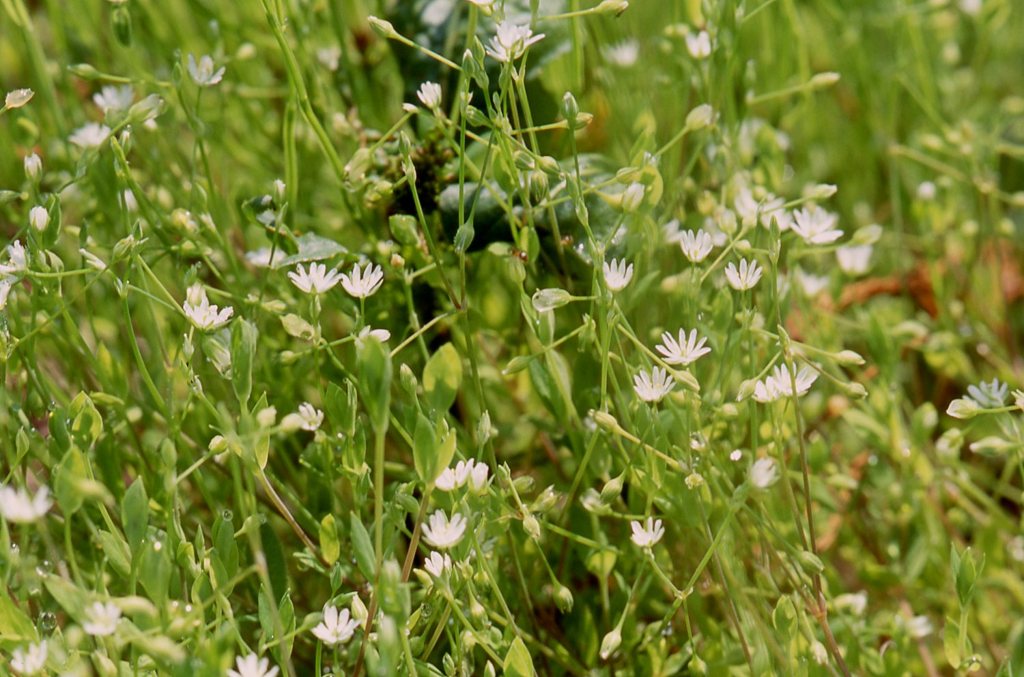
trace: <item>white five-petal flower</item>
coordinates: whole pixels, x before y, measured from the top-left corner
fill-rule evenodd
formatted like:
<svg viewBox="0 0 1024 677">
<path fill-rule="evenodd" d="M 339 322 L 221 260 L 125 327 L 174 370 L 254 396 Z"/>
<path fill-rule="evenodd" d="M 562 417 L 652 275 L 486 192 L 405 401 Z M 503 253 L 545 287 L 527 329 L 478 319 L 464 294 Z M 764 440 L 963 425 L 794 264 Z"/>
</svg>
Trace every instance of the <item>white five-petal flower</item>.
<svg viewBox="0 0 1024 677">
<path fill-rule="evenodd" d="M 740 259 L 738 267 L 730 261 L 725 270 L 725 275 L 730 286 L 739 291 L 749 290 L 755 286 L 761 278 L 763 271 L 756 261 L 748 261 L 745 259 Z"/>
<path fill-rule="evenodd" d="M 491 56 L 501 62 L 508 62 L 516 60 L 525 54 L 528 47 L 545 37 L 543 33 L 534 35 L 531 28 L 526 25 L 518 25 L 504 20 L 496 27 L 496 35 L 490 40 L 489 47 L 486 51 Z"/>
<path fill-rule="evenodd" d="M 182 306 L 186 315 L 197 329 L 208 331 L 221 327 L 229 321 L 233 314 L 233 308 L 229 306 L 221 309 L 216 305 L 211 305 L 205 290 L 201 284 L 195 283 L 188 290 L 186 299 Z"/>
<path fill-rule="evenodd" d="M 443 510 L 436 510 L 428 519 L 428 523 L 422 526 L 423 539 L 427 544 L 439 549 L 447 549 L 456 545 L 462 538 L 467 526 L 467 519 L 458 513 L 454 513 L 450 520 Z"/>
<path fill-rule="evenodd" d="M 387 342 L 390 339 L 391 335 L 390 331 L 385 329 L 375 329 L 367 325 L 361 329 L 357 337 L 360 341 L 368 337 L 372 337 L 383 343 Z"/>
<path fill-rule="evenodd" d="M 107 85 L 102 87 L 100 92 L 93 95 L 93 102 L 102 110 L 104 114 L 117 113 L 129 109 L 134 101 L 134 88 L 130 85 L 117 86 L 111 85 Z"/>
<path fill-rule="evenodd" d="M 694 59 L 705 59 L 711 54 L 712 46 L 709 34 L 705 31 L 701 31 L 697 33 L 686 33 L 685 39 L 687 50 Z"/>
<path fill-rule="evenodd" d="M 632 279 L 634 268 L 632 263 L 627 264 L 625 259 L 619 260 L 614 259 L 603 264 L 603 273 L 606 284 L 611 291 L 615 292 L 620 291 L 626 287 Z"/>
<path fill-rule="evenodd" d="M 683 253 L 690 262 L 694 263 L 698 263 L 704 260 L 713 249 L 713 240 L 710 234 L 700 228 L 696 232 L 689 230 L 685 231 L 678 235 L 678 242 Z"/>
<path fill-rule="evenodd" d="M 269 662 L 269 658 L 259 658 L 257 654 L 253 653 L 243 657 L 240 656 L 236 658 L 236 670 L 229 669 L 227 673 L 227 677 L 274 677 L 278 674 L 279 668 L 275 666 L 271 668 Z"/>
<path fill-rule="evenodd" d="M 225 72 L 225 66 L 215 70 L 215 65 L 213 59 L 208 55 L 203 55 L 197 62 L 193 54 L 188 54 L 188 70 L 191 77 L 196 84 L 203 87 L 209 87 L 218 84 L 222 79 Z"/>
<path fill-rule="evenodd" d="M 105 636 L 112 635 L 116 631 L 117 625 L 122 613 L 120 608 L 112 602 L 96 602 L 85 609 L 85 621 L 82 626 L 86 633 L 93 636 Z"/>
<path fill-rule="evenodd" d="M 9 523 L 27 523 L 36 521 L 45 515 L 52 506 L 53 502 L 49 495 L 48 487 L 43 486 L 36 493 L 34 497 L 30 496 L 25 490 L 6 486 L 0 485 L 0 515 Z"/>
<path fill-rule="evenodd" d="M 749 473 L 750 482 L 756 489 L 765 489 L 773 485 L 779 478 L 779 470 L 775 460 L 769 457 L 765 457 L 759 459 L 752 464 Z"/>
<path fill-rule="evenodd" d="M 865 245 L 858 245 L 839 247 L 836 251 L 836 256 L 840 269 L 845 273 L 851 275 L 857 275 L 864 274 L 869 269 L 871 256 L 873 251 L 873 246 L 869 244 Z"/>
<path fill-rule="evenodd" d="M 657 544 L 662 538 L 665 532 L 663 525 L 662 520 L 648 517 L 642 525 L 640 521 L 631 521 L 632 534 L 631 539 L 633 543 L 642 548 L 650 548 Z"/>
<path fill-rule="evenodd" d="M 312 629 L 313 634 L 324 643 L 331 646 L 347 642 L 353 635 L 359 625 L 359 621 L 350 617 L 349 609 L 340 610 L 333 606 L 325 606 L 322 621 Z"/>
<path fill-rule="evenodd" d="M 432 110 L 439 108 L 442 98 L 442 91 L 440 85 L 431 81 L 427 81 L 422 83 L 417 92 L 417 97 L 424 106 Z"/>
<path fill-rule="evenodd" d="M 328 272 L 325 264 L 311 263 L 307 272 L 302 264 L 297 265 L 296 270 L 289 272 L 288 276 L 296 287 L 308 294 L 322 294 L 333 288 L 342 279 L 342 275 L 335 269 Z"/>
<path fill-rule="evenodd" d="M 424 561 L 424 569 L 435 578 L 439 578 L 444 572 L 452 567 L 452 561 L 448 553 L 442 554 L 434 550 Z"/>
<path fill-rule="evenodd" d="M 40 672 L 45 666 L 48 652 L 47 647 L 47 640 L 44 639 L 38 643 L 33 643 L 28 645 L 24 648 L 17 648 L 12 653 L 10 661 L 10 667 L 16 672 L 22 675 L 31 675 Z"/>
<path fill-rule="evenodd" d="M 976 385 L 971 385 L 967 387 L 968 396 L 982 408 L 998 408 L 1004 406 L 1007 397 L 1009 393 L 1008 385 L 994 378 L 991 382 L 987 383 L 983 381 Z"/>
<path fill-rule="evenodd" d="M 302 421 L 301 427 L 308 431 L 315 431 L 321 426 L 324 419 L 324 415 L 323 411 L 316 409 L 311 403 L 305 402 L 298 406 L 298 415 Z"/>
<path fill-rule="evenodd" d="M 365 298 L 375 293 L 382 283 L 384 277 L 382 268 L 378 265 L 375 266 L 369 262 L 362 270 L 357 263 L 354 267 L 351 274 L 341 274 L 341 283 L 344 289 L 352 296 L 358 298 Z"/>
<path fill-rule="evenodd" d="M 634 389 L 639 398 L 646 402 L 656 403 L 665 397 L 674 387 L 674 380 L 665 369 L 658 367 L 653 367 L 650 372 L 641 370 L 634 377 Z"/>
<path fill-rule="evenodd" d="M 90 122 L 75 130 L 69 138 L 71 143 L 81 148 L 86 149 L 98 147 L 104 143 L 111 133 L 111 129 L 105 125 L 93 122 Z"/>
<path fill-rule="evenodd" d="M 836 228 L 837 215 L 815 205 L 798 210 L 794 213 L 794 222 L 791 227 L 794 232 L 804 239 L 809 244 L 827 244 L 835 241 L 843 235 L 843 231 Z"/>
<path fill-rule="evenodd" d="M 794 380 L 796 384 L 795 394 L 799 397 L 807 393 L 817 378 L 817 373 L 807 367 L 795 368 L 792 372 L 784 365 L 776 365 L 770 375 L 756 383 L 753 396 L 756 401 L 764 403 L 771 402 L 783 397 L 791 397 L 794 393 L 793 384 Z"/>
<path fill-rule="evenodd" d="M 679 329 L 678 340 L 669 332 L 663 332 L 662 337 L 662 343 L 655 347 L 664 356 L 666 363 L 676 365 L 689 365 L 707 353 L 711 352 L 711 348 L 705 347 L 706 337 L 698 338 L 697 329 L 692 329 L 687 336 L 685 329 Z"/>
</svg>

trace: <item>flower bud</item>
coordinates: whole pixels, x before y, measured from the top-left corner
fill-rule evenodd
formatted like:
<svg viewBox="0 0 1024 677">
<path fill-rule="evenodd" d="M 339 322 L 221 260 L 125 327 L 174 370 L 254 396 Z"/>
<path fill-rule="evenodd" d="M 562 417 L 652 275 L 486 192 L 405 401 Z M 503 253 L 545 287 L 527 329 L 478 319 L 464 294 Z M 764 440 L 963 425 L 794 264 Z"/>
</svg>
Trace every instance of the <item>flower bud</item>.
<svg viewBox="0 0 1024 677">
<path fill-rule="evenodd" d="M 603 637 L 600 649 L 600 656 L 602 660 L 607 660 L 618 648 L 622 640 L 621 632 L 617 627 Z"/>
<path fill-rule="evenodd" d="M 567 304 L 572 300 L 572 296 L 565 290 L 558 288 L 547 288 L 545 289 L 537 290 L 532 297 L 532 302 L 534 309 L 538 312 L 545 312 L 550 311 Z"/>
<path fill-rule="evenodd" d="M 367 19 L 374 31 L 378 33 L 381 36 L 388 39 L 398 37 L 398 33 L 391 22 L 379 18 L 372 15 Z"/>
<path fill-rule="evenodd" d="M 817 89 L 831 86 L 837 83 L 840 79 L 840 74 L 836 72 L 824 72 L 816 74 L 812 77 L 809 83 L 811 87 Z"/>
<path fill-rule="evenodd" d="M 538 520 L 532 514 L 528 513 L 523 517 L 523 528 L 532 539 L 537 540 L 540 538 L 541 532 L 541 528 Z"/>
<path fill-rule="evenodd" d="M 629 213 L 637 211 L 643 202 L 645 191 L 644 185 L 638 182 L 634 182 L 629 184 L 621 196 L 621 207 L 624 212 Z"/>
<path fill-rule="evenodd" d="M 41 175 L 42 165 L 41 160 L 37 154 L 33 153 L 25 157 L 24 162 L 24 170 L 27 178 L 34 183 L 38 182 Z"/>
<path fill-rule="evenodd" d="M 7 109 L 17 109 L 27 104 L 34 97 L 34 92 L 32 89 L 24 88 L 22 89 L 16 89 L 11 91 L 6 94 L 4 107 Z"/>
<path fill-rule="evenodd" d="M 954 418 L 963 419 L 969 419 L 974 417 L 981 411 L 981 407 L 973 400 L 969 398 L 956 398 L 949 405 L 946 413 Z"/>
<path fill-rule="evenodd" d="M 572 611 L 574 601 L 572 593 L 565 585 L 558 585 L 554 595 L 556 605 L 562 613 L 568 613 Z"/>
<path fill-rule="evenodd" d="M 29 222 L 36 230 L 41 232 L 45 230 L 49 222 L 50 217 L 48 212 L 45 207 L 39 206 L 34 206 L 29 213 Z"/>
<path fill-rule="evenodd" d="M 703 104 L 696 107 L 688 113 L 685 123 L 685 129 L 688 131 L 698 131 L 712 124 L 714 120 L 714 110 L 709 104 Z"/>
</svg>

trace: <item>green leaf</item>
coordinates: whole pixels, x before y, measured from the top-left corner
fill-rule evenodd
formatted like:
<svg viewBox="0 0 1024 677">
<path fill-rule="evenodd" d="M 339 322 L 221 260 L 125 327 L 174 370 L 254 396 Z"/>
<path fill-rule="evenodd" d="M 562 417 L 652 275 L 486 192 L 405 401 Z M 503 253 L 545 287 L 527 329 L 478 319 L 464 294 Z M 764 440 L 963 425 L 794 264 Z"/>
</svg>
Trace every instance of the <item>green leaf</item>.
<svg viewBox="0 0 1024 677">
<path fill-rule="evenodd" d="M 288 587 L 287 566 L 284 551 L 276 533 L 268 522 L 264 522 L 260 527 L 259 532 L 264 556 L 266 561 L 268 574 L 275 597 L 286 594 Z"/>
<path fill-rule="evenodd" d="M 375 580 L 375 562 L 374 551 L 369 534 L 359 518 L 356 512 L 351 512 L 350 517 L 350 536 L 357 565 L 366 580 Z"/>
<path fill-rule="evenodd" d="M 316 334 L 316 330 L 309 322 L 297 315 L 293 314 L 285 314 L 281 319 L 282 326 L 289 335 L 293 337 L 308 341 L 313 339 Z"/>
<path fill-rule="evenodd" d="M 77 446 L 72 446 L 54 470 L 56 476 L 54 486 L 56 498 L 63 512 L 67 515 L 71 515 L 82 507 L 86 494 L 83 486 L 87 479 L 87 465 L 83 454 Z"/>
<path fill-rule="evenodd" d="M 463 375 L 463 370 L 461 358 L 454 346 L 450 343 L 446 343 L 429 359 L 423 371 L 422 382 L 427 402 L 430 408 L 437 413 L 446 412 L 451 406 L 460 387 Z"/>
<path fill-rule="evenodd" d="M 89 600 L 85 592 L 71 583 L 55 575 L 49 575 L 44 578 L 44 584 L 48 592 L 58 604 L 62 608 L 73 618 L 77 620 L 82 618 Z"/>
<path fill-rule="evenodd" d="M 295 264 L 323 260 L 347 252 L 346 248 L 334 241 L 312 233 L 308 233 L 296 239 L 298 249 L 297 253 L 275 261 L 272 268 L 279 269 L 289 267 Z"/>
<path fill-rule="evenodd" d="M 319 538 L 322 557 L 332 566 L 340 556 L 340 540 L 334 515 L 328 514 L 321 521 L 319 529 Z"/>
<path fill-rule="evenodd" d="M 7 647 L 17 644 L 36 641 L 38 637 L 36 627 L 25 613 L 14 602 L 8 594 L 0 594 L 0 643 Z"/>
<path fill-rule="evenodd" d="M 963 655 L 959 640 L 959 625 L 952 619 L 947 618 L 943 636 L 943 645 L 946 658 L 949 663 L 954 669 L 959 668 L 963 660 Z"/>
<path fill-rule="evenodd" d="M 392 364 L 390 355 L 385 346 L 372 336 L 358 341 L 359 384 L 362 400 L 370 419 L 371 426 L 377 434 L 382 434 L 388 429 L 392 373 Z"/>
<path fill-rule="evenodd" d="M 116 573 L 120 576 L 127 578 L 131 572 L 131 551 L 127 542 L 119 534 L 115 534 L 105 530 L 99 530 L 98 535 L 101 546 L 108 560 Z"/>
<path fill-rule="evenodd" d="M 121 512 L 123 527 L 128 544 L 133 554 L 137 554 L 145 538 L 149 517 L 149 508 L 148 497 L 142 480 L 139 476 L 127 490 L 122 501 Z"/>
<path fill-rule="evenodd" d="M 504 674 L 508 677 L 532 677 L 536 674 L 534 668 L 531 656 L 525 644 L 520 637 L 516 637 L 513 641 L 503 663 Z"/>
<path fill-rule="evenodd" d="M 258 331 L 255 325 L 243 318 L 239 318 L 231 325 L 231 378 L 234 391 L 239 402 L 243 408 L 247 407 L 252 387 L 252 373 L 258 335 Z"/>
<path fill-rule="evenodd" d="M 103 432 L 102 418 L 90 397 L 82 391 L 74 398 L 69 407 L 69 414 L 72 419 L 71 433 L 80 446 L 84 448 L 90 448 Z"/>
</svg>

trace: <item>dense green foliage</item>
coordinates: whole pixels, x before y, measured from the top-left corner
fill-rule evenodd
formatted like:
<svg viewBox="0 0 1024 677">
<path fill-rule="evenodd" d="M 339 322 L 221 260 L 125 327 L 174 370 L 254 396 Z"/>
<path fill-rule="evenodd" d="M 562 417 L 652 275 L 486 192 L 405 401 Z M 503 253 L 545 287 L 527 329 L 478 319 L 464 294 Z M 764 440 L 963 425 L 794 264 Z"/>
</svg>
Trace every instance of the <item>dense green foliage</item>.
<svg viewBox="0 0 1024 677">
<path fill-rule="evenodd" d="M 0 207 L 0 580 L 0 645 L 8 671 L 56 675 L 565 674 L 1020 674 L 1024 669 L 1024 355 L 1024 9 L 1017 0 L 647 0 L 430 0 L 74 0 L 0 0 Z"/>
</svg>

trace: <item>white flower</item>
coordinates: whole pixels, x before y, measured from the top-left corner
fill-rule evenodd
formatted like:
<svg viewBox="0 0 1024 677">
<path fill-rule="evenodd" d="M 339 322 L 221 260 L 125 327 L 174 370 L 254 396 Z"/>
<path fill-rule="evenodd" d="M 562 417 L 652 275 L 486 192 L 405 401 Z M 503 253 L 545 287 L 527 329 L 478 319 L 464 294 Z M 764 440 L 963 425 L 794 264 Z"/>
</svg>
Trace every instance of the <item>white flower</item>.
<svg viewBox="0 0 1024 677">
<path fill-rule="evenodd" d="M 828 660 L 828 653 L 826 647 L 819 641 L 814 641 L 811 647 L 811 654 L 816 663 L 823 666 L 827 664 Z"/>
<path fill-rule="evenodd" d="M 936 185 L 930 181 L 925 181 L 918 185 L 916 193 L 918 198 L 923 201 L 931 201 L 936 197 L 937 191 Z"/>
<path fill-rule="evenodd" d="M 71 143 L 83 149 L 96 148 L 103 144 L 110 135 L 111 131 L 109 127 L 95 122 L 90 122 L 75 130 L 69 138 Z"/>
<path fill-rule="evenodd" d="M 18 273 L 27 270 L 27 258 L 25 250 L 19 240 L 16 240 L 6 247 L 6 251 L 8 255 L 8 264 L 0 264 L 0 274 L 8 275 Z"/>
<path fill-rule="evenodd" d="M 631 182 L 624 190 L 621 195 L 621 207 L 624 212 L 629 213 L 635 212 L 642 204 L 645 194 L 645 187 L 642 183 L 636 182 Z"/>
<path fill-rule="evenodd" d="M 730 286 L 739 291 L 749 290 L 755 286 L 761 278 L 763 271 L 756 261 L 748 261 L 745 259 L 740 259 L 738 268 L 734 263 L 730 262 L 725 269 L 725 275 Z"/>
<path fill-rule="evenodd" d="M 208 55 L 203 55 L 197 63 L 195 58 L 192 54 L 188 54 L 188 70 L 190 75 L 194 82 L 200 86 L 207 87 L 213 86 L 219 83 L 222 79 L 225 72 L 225 66 L 214 71 L 214 60 Z"/>
<path fill-rule="evenodd" d="M 359 625 L 359 621 L 351 618 L 349 609 L 340 610 L 333 606 L 326 606 L 323 611 L 323 620 L 311 630 L 315 636 L 326 644 L 331 646 L 347 642 L 353 635 Z"/>
<path fill-rule="evenodd" d="M 836 596 L 833 601 L 836 610 L 848 610 L 854 615 L 858 616 L 863 614 L 866 608 L 868 600 L 866 592 L 862 591 L 857 593 L 847 593 Z"/>
<path fill-rule="evenodd" d="M 309 294 L 322 294 L 333 288 L 343 278 L 335 269 L 328 272 L 325 264 L 310 263 L 308 271 L 300 263 L 296 268 L 297 272 L 292 271 L 287 274 L 294 285 L 302 291 Z"/>
<path fill-rule="evenodd" d="M 927 615 L 917 615 L 905 620 L 902 616 L 897 617 L 902 625 L 904 625 L 911 638 L 916 639 L 921 639 L 931 634 L 934 630 L 933 624 Z"/>
<path fill-rule="evenodd" d="M 233 314 L 233 308 L 229 306 L 221 310 L 215 305 L 210 304 L 205 290 L 201 284 L 195 283 L 188 290 L 186 299 L 182 306 L 186 315 L 196 328 L 207 331 L 221 327 L 228 322 Z"/>
<path fill-rule="evenodd" d="M 311 403 L 305 402 L 298 406 L 298 415 L 302 420 L 302 428 L 308 431 L 315 431 L 320 427 L 324 419 L 324 415 L 323 411 L 316 409 Z"/>
<path fill-rule="evenodd" d="M 424 569 L 435 578 L 440 578 L 444 571 L 452 568 L 452 560 L 448 554 L 442 554 L 434 550 L 430 556 L 425 559 L 424 564 Z"/>
<path fill-rule="evenodd" d="M 26 175 L 30 180 L 34 181 L 38 180 L 42 170 L 42 162 L 38 155 L 33 153 L 24 158 L 24 170 Z"/>
<path fill-rule="evenodd" d="M 49 497 L 49 489 L 43 485 L 32 498 L 26 491 L 8 486 L 0 485 L 0 514 L 7 522 L 16 523 L 26 523 L 33 522 L 44 516 L 52 506 L 53 502 Z"/>
<path fill-rule="evenodd" d="M 627 264 L 624 259 L 620 260 L 613 259 L 603 264 L 603 272 L 605 281 L 609 289 L 614 292 L 624 289 L 629 283 L 633 275 L 634 268 L 632 263 Z"/>
<path fill-rule="evenodd" d="M 319 63 L 332 72 L 337 70 L 342 52 L 339 46 L 335 45 L 316 50 L 316 56 Z"/>
<path fill-rule="evenodd" d="M 804 272 L 803 270 L 798 268 L 795 274 L 796 279 L 800 286 L 808 297 L 815 297 L 827 287 L 829 280 L 827 276 L 819 276 Z"/>
<path fill-rule="evenodd" d="M 484 462 L 476 462 L 470 470 L 468 480 L 469 487 L 475 492 L 480 493 L 486 488 L 489 474 L 489 468 Z"/>
<path fill-rule="evenodd" d="M 646 402 L 656 403 L 665 397 L 674 388 L 674 381 L 667 371 L 660 367 L 654 367 L 649 373 L 643 370 L 639 371 L 634 377 L 634 389 L 639 398 Z"/>
<path fill-rule="evenodd" d="M 635 40 L 630 39 L 606 47 L 602 50 L 607 60 L 616 65 L 622 67 L 628 67 L 635 64 L 639 55 L 639 43 Z"/>
<path fill-rule="evenodd" d="M 678 335 L 678 342 L 669 331 L 662 334 L 662 344 L 657 345 L 656 349 L 664 356 L 666 363 L 676 365 L 688 365 L 710 352 L 710 348 L 705 347 L 707 337 L 701 337 L 698 342 L 697 329 L 692 329 L 687 337 L 685 329 L 680 329 Z"/>
<path fill-rule="evenodd" d="M 422 527 L 423 539 L 428 545 L 440 549 L 447 549 L 456 545 L 462 538 L 467 526 L 467 519 L 458 513 L 454 513 L 450 520 L 443 510 L 437 510 L 428 519 L 428 523 Z"/>
<path fill-rule="evenodd" d="M 93 102 L 102 110 L 105 115 L 124 111 L 131 107 L 134 100 L 134 91 L 131 85 L 115 86 L 110 85 L 102 87 L 100 92 L 93 95 Z"/>
<path fill-rule="evenodd" d="M 446 468 L 438 477 L 435 482 L 436 488 L 445 491 L 452 491 L 461 487 L 465 484 L 474 461 L 470 460 L 467 466 L 467 461 L 460 461 L 453 467 Z"/>
<path fill-rule="evenodd" d="M 632 534 L 631 541 L 639 547 L 646 548 L 652 547 L 658 543 L 664 535 L 665 531 L 662 520 L 648 517 L 643 525 L 638 521 L 631 521 Z"/>
<path fill-rule="evenodd" d="M 756 401 L 764 403 L 771 402 L 783 397 L 793 396 L 793 379 L 796 383 L 796 396 L 802 396 L 807 393 L 817 378 L 817 373 L 807 367 L 802 367 L 797 370 L 795 366 L 793 373 L 784 365 L 776 365 L 772 373 L 763 380 L 758 381 L 755 385 L 753 396 Z"/>
<path fill-rule="evenodd" d="M 364 326 L 360 331 L 357 337 L 358 340 L 362 340 L 368 337 L 373 337 L 382 343 L 386 342 L 390 339 L 391 335 L 390 331 L 385 329 L 375 329 L 369 326 Z"/>
<path fill-rule="evenodd" d="M 486 52 L 500 62 L 508 62 L 516 60 L 525 54 L 528 47 L 545 37 L 544 34 L 533 35 L 531 28 L 526 25 L 517 25 L 507 21 L 503 21 L 496 27 L 496 34 L 490 41 L 490 45 Z"/>
<path fill-rule="evenodd" d="M 433 82 L 427 81 L 422 83 L 417 92 L 417 97 L 424 106 L 432 110 L 439 108 L 442 98 L 442 91 L 440 85 Z"/>
<path fill-rule="evenodd" d="M 96 602 L 85 609 L 85 622 L 81 625 L 86 633 L 93 636 L 106 636 L 114 634 L 122 612 L 120 608 L 111 602 Z"/>
<path fill-rule="evenodd" d="M 753 486 L 758 489 L 765 489 L 773 485 L 779 478 L 779 470 L 775 460 L 769 457 L 765 457 L 757 460 L 752 465 L 749 472 L 749 479 Z"/>
<path fill-rule="evenodd" d="M 794 217 L 782 208 L 785 203 L 783 199 L 768 192 L 760 202 L 754 198 L 753 194 L 749 188 L 744 187 L 739 190 L 734 203 L 735 210 L 744 225 L 753 225 L 759 221 L 763 227 L 770 228 L 773 217 L 778 221 L 779 229 L 783 231 L 790 228 Z"/>
<path fill-rule="evenodd" d="M 35 95 L 33 89 L 23 88 L 13 90 L 7 93 L 5 97 L 5 103 L 4 107 L 8 109 L 16 109 L 21 107 L 28 103 Z"/>
<path fill-rule="evenodd" d="M 0 278 L 0 311 L 5 308 L 11 291 L 18 280 L 12 276 L 4 276 Z"/>
<path fill-rule="evenodd" d="M 12 653 L 10 661 L 10 667 L 16 672 L 23 675 L 32 675 L 44 669 L 47 657 L 47 640 L 44 639 L 38 643 L 29 644 L 24 648 L 17 648 Z"/>
<path fill-rule="evenodd" d="M 836 256 L 840 269 L 844 272 L 850 275 L 859 275 L 865 273 L 869 269 L 873 246 L 869 245 L 849 246 L 839 247 L 836 251 Z"/>
<path fill-rule="evenodd" d="M 706 31 L 701 31 L 698 33 L 687 33 L 685 39 L 687 50 L 694 59 L 705 59 L 711 54 L 712 48 L 710 37 Z"/>
<path fill-rule="evenodd" d="M 236 657 L 236 666 L 237 670 L 228 670 L 227 677 L 274 677 L 278 674 L 279 668 L 275 666 L 271 669 L 268 658 L 260 658 L 254 653 L 244 657 Z"/>
<path fill-rule="evenodd" d="M 375 266 L 368 262 L 362 271 L 357 263 L 354 267 L 351 274 L 341 274 L 341 281 L 343 288 L 352 296 L 358 298 L 365 298 L 375 293 L 382 283 L 384 275 L 382 269 L 379 265 Z"/>
<path fill-rule="evenodd" d="M 998 379 L 993 379 L 990 383 L 980 382 L 977 386 L 971 385 L 967 387 L 968 396 L 975 402 L 983 408 L 997 408 L 1003 406 L 1009 393 L 1008 385 L 999 381 Z"/>
<path fill-rule="evenodd" d="M 39 206 L 34 206 L 29 213 L 29 222 L 37 231 L 44 231 L 49 223 L 49 214 L 45 207 Z"/>
<path fill-rule="evenodd" d="M 735 449 L 730 453 L 729 458 L 732 462 L 737 462 L 743 459 L 743 452 L 739 449 Z"/>
<path fill-rule="evenodd" d="M 711 235 L 699 228 L 696 233 L 691 230 L 687 230 L 678 236 L 678 241 L 682 252 L 691 263 L 698 263 L 704 260 L 713 249 L 713 241 Z"/>
<path fill-rule="evenodd" d="M 843 231 L 835 228 L 838 215 L 814 205 L 807 208 L 798 210 L 794 213 L 794 222 L 791 229 L 809 244 L 827 244 L 835 241 L 843 235 Z"/>
</svg>

